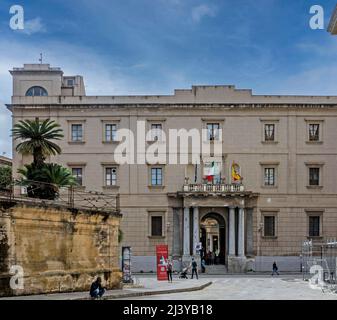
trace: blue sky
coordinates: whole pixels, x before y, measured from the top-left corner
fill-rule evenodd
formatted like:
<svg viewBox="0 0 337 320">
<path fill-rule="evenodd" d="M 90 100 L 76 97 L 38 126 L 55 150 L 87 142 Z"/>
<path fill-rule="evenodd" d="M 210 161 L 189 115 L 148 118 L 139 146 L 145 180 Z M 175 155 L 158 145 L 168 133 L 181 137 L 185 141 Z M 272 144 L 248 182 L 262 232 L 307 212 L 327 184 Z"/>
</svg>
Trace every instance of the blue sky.
<svg viewBox="0 0 337 320">
<path fill-rule="evenodd" d="M 336 2 L 328 0 L 186 0 L 72 0 L 47 0 L 14 1 L 1 0 L 0 8 L 0 155 L 4 152 L 11 156 L 10 128 L 11 124 L 10 113 L 3 105 L 9 103 L 11 94 L 11 78 L 8 70 L 26 63 L 37 62 L 41 51 L 44 55 L 44 62 L 61 67 L 66 74 L 82 74 L 85 78 L 86 89 L 88 95 L 141 94 L 171 94 L 175 88 L 188 88 L 193 84 L 233 84 L 240 88 L 251 88 L 255 94 L 286 94 L 337 95 L 337 38 L 325 31 Z M 25 11 L 25 31 L 14 31 L 9 28 L 9 7 L 14 4 L 21 4 Z M 315 4 L 321 5 L 325 12 L 325 30 L 313 30 L 309 27 L 310 7 Z"/>
</svg>

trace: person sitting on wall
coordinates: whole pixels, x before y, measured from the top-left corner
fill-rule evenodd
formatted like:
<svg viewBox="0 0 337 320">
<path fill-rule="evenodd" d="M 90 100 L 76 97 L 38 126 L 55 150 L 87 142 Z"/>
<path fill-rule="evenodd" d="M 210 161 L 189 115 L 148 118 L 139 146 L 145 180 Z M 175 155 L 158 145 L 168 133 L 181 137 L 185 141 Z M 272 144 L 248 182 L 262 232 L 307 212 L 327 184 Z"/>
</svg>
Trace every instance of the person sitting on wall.
<svg viewBox="0 0 337 320">
<path fill-rule="evenodd" d="M 105 292 L 105 289 L 101 286 L 102 281 L 101 277 L 97 277 L 96 281 L 94 281 L 91 285 L 90 292 L 90 296 L 95 299 L 97 298 L 101 298 Z"/>
</svg>

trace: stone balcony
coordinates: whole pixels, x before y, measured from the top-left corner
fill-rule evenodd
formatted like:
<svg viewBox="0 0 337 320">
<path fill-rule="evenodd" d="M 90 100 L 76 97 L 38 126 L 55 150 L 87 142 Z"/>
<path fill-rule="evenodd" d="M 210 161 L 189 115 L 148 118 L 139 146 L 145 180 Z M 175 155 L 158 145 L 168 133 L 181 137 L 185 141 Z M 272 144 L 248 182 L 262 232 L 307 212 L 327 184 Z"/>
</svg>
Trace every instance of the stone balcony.
<svg viewBox="0 0 337 320">
<path fill-rule="evenodd" d="M 253 208 L 257 206 L 257 201 L 259 194 L 249 190 L 246 190 L 246 186 L 239 184 L 229 184 L 221 183 L 217 184 L 207 183 L 185 183 L 182 187 L 182 191 L 168 193 L 167 195 L 171 198 L 171 201 L 176 201 L 173 199 L 179 199 L 183 200 L 182 205 L 184 208 L 189 207 L 207 207 L 211 208 L 222 207 L 238 207 Z M 181 206 L 181 202 L 172 202 L 172 207 L 177 207 Z"/>
<path fill-rule="evenodd" d="M 231 192 L 241 193 L 245 191 L 244 185 L 240 184 L 210 184 L 204 183 L 196 184 L 198 183 L 194 184 L 184 184 L 183 187 L 183 192 L 201 192 L 206 193 L 204 192 L 213 193 L 233 193 Z"/>
</svg>

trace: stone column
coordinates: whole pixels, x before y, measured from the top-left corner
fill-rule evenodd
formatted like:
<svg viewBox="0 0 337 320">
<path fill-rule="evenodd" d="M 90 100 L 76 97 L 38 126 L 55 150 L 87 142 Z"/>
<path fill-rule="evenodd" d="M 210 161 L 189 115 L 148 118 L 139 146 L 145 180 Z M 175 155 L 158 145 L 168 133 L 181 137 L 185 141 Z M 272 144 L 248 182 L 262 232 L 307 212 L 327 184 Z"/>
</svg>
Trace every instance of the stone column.
<svg viewBox="0 0 337 320">
<path fill-rule="evenodd" d="M 184 220 L 183 239 L 183 255 L 186 256 L 190 256 L 190 209 L 187 207 L 185 207 L 184 210 Z"/>
<path fill-rule="evenodd" d="M 235 209 L 234 207 L 230 207 L 229 210 L 229 255 L 231 256 L 235 256 Z"/>
<path fill-rule="evenodd" d="M 208 239 L 207 237 L 209 245 L 208 250 L 209 251 L 213 252 L 213 245 L 212 236 L 209 232 L 208 235 Z"/>
<path fill-rule="evenodd" d="M 247 209 L 247 207 L 245 211 L 246 229 L 246 239 L 247 237 L 246 244 L 246 254 L 252 257 L 254 249 L 253 228 L 253 219 L 254 209 L 252 208 Z"/>
<path fill-rule="evenodd" d="M 173 208 L 173 243 L 172 254 L 174 257 L 181 256 L 181 245 L 182 241 L 181 237 L 182 229 L 182 223 L 181 208 Z"/>
<path fill-rule="evenodd" d="M 200 242 L 199 229 L 199 209 L 198 207 L 194 207 L 193 210 L 193 255 L 197 255 L 198 254 L 196 250 L 196 244 Z"/>
<path fill-rule="evenodd" d="M 244 210 L 243 208 L 239 208 L 239 222 L 238 247 L 238 255 L 241 257 L 245 256 L 245 215 Z"/>
</svg>

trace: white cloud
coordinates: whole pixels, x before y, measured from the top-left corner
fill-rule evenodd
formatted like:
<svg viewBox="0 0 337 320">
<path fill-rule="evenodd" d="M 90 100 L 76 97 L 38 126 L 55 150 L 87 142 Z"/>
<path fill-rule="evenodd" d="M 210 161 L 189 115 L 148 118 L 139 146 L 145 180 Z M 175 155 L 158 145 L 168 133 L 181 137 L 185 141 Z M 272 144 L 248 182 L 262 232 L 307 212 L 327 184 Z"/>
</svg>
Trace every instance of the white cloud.
<svg viewBox="0 0 337 320">
<path fill-rule="evenodd" d="M 35 33 L 42 33 L 46 32 L 46 28 L 42 22 L 40 17 L 38 17 L 30 20 L 26 20 L 24 24 L 24 28 L 21 32 L 28 35 L 31 35 Z"/>
<path fill-rule="evenodd" d="M 210 17 L 214 17 L 216 15 L 216 11 L 215 8 L 204 4 L 198 6 L 193 8 L 191 13 L 193 22 L 198 23 L 200 22 L 202 18 L 206 16 Z"/>
</svg>

